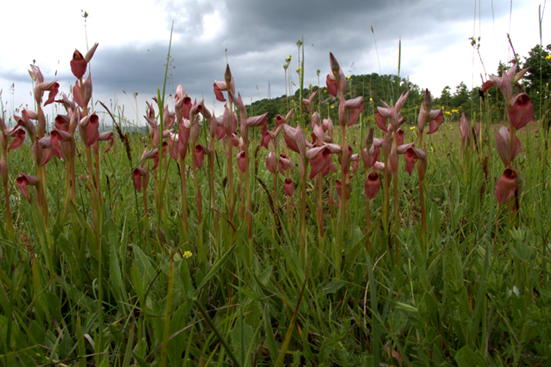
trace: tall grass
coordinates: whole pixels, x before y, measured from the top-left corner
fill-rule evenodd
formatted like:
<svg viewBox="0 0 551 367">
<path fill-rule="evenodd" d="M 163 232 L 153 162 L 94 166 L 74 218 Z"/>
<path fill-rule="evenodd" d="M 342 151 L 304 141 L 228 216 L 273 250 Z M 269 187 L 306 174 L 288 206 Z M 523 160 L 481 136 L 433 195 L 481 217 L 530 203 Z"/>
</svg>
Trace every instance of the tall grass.
<svg viewBox="0 0 551 367">
<path fill-rule="evenodd" d="M 523 149 L 514 162 L 522 170 L 523 184 L 515 211 L 519 222 L 508 220 L 508 213 L 497 204 L 494 189 L 503 170 L 493 142 L 487 139 L 496 127 L 489 123 L 490 101 L 483 108 L 481 144 L 463 145 L 455 122 L 445 121 L 436 133 L 416 139 L 410 131 L 405 131 L 404 142 L 416 141 L 426 155 L 425 177 L 405 175 L 406 161 L 396 158 L 394 172 L 386 168 L 382 184 L 389 188 L 389 178 L 395 179 L 393 219 L 388 217 L 388 196 L 375 195 L 366 202 L 366 172 L 350 170 L 349 140 L 362 141 L 360 126 L 341 127 L 341 136 L 331 136 L 317 148 L 333 149 L 338 158 L 328 160 L 341 164 L 339 217 L 330 216 L 330 205 L 338 195 L 332 174 L 307 178 L 314 164 L 303 155 L 291 156 L 301 169 L 287 171 L 288 179 L 302 187 L 288 198 L 277 188 L 284 182 L 277 172 L 263 166 L 269 151 L 254 146 L 265 132 L 252 128 L 267 121 L 246 116 L 228 66 L 224 80 L 229 106 L 222 117 L 209 116 L 201 102 L 182 114 L 172 114 L 160 90 L 157 99 L 158 112 L 148 116 L 161 130 L 153 136 L 140 162 L 131 159 L 142 154 L 146 139 L 139 134 L 124 131 L 124 112 L 116 111 L 109 116 L 120 125 L 119 139 L 108 154 L 94 155 L 77 138 L 73 181 L 68 187 L 65 163 L 55 157 L 45 166 L 47 211 L 28 201 L 13 187 L 15 174 L 36 169 L 29 140 L 9 154 L 6 166 L 9 212 L 2 203 L 2 217 L 9 215 L 14 225 L 0 225 L 0 363 L 6 366 L 69 365 L 274 366 L 368 366 L 391 365 L 424 366 L 441 365 L 476 366 L 545 365 L 551 353 L 551 290 L 549 286 L 549 177 L 544 175 L 547 158 L 543 135 L 532 129 L 517 133 Z M 298 145 L 298 130 L 309 138 L 313 115 L 298 107 L 284 122 L 301 121 L 297 127 L 285 130 Z M 186 128 L 192 131 L 192 155 L 177 155 L 176 164 L 169 159 L 186 139 Z M 165 126 L 179 126 L 179 139 L 163 146 Z M 142 179 L 140 195 L 134 183 L 137 168 L 151 173 L 151 187 Z M 209 168 L 200 169 L 198 145 L 208 146 Z M 399 152 L 398 130 L 389 141 Z M 335 59 L 332 72 L 338 83 L 341 77 Z M 430 111 L 429 103 L 420 99 L 418 105 Z M 375 108 L 363 120 L 375 120 Z M 159 159 L 156 169 L 146 161 Z M 304 54 L 299 77 L 303 82 Z M 344 112 L 341 123 L 353 118 Z M 236 163 L 232 143 L 239 149 Z M 378 132 L 367 141 L 374 145 Z M 280 148 L 275 132 L 276 156 Z M 325 145 L 330 140 L 342 148 Z M 235 210 L 242 203 L 243 215 Z"/>
</svg>

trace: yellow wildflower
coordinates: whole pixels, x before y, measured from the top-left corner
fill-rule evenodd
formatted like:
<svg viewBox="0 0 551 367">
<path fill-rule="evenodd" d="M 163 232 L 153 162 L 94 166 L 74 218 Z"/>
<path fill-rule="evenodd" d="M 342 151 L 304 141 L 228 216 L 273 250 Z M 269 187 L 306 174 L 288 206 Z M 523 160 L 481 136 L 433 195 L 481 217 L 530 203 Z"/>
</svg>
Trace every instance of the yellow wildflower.
<svg viewBox="0 0 551 367">
<path fill-rule="evenodd" d="M 451 112 L 449 111 L 445 111 L 446 116 L 447 115 L 451 115 Z"/>
<path fill-rule="evenodd" d="M 336 107 L 333 105 L 332 104 L 330 108 L 333 109 Z"/>
<path fill-rule="evenodd" d="M 192 252 L 190 251 L 184 251 L 183 255 L 186 259 L 192 257 Z"/>
<path fill-rule="evenodd" d="M 416 127 L 417 126 L 414 126 L 410 127 L 410 130 L 414 130 Z"/>
<path fill-rule="evenodd" d="M 547 56 L 546 55 L 546 59 L 551 59 L 551 54 Z"/>
<path fill-rule="evenodd" d="M 372 103 L 373 100 L 370 96 L 370 100 Z"/>
<path fill-rule="evenodd" d="M 453 109 L 452 108 L 451 113 L 457 113 L 460 112 L 456 109 Z"/>
<path fill-rule="evenodd" d="M 351 77 L 352 76 L 347 76 L 348 81 Z"/>
</svg>

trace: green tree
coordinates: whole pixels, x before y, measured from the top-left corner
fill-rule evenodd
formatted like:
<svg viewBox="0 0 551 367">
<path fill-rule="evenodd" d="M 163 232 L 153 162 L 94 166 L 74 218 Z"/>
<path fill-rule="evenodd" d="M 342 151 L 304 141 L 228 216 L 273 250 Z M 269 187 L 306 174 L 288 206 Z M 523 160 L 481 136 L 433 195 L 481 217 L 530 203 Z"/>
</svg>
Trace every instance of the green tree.
<svg viewBox="0 0 551 367">
<path fill-rule="evenodd" d="M 529 56 L 524 58 L 526 61 L 523 67 L 530 67 L 524 77 L 526 90 L 532 101 L 534 108 L 534 114 L 536 118 L 539 118 L 541 109 L 545 107 L 545 101 L 550 95 L 549 84 L 551 81 L 551 44 L 544 47 L 538 44 L 529 51 Z"/>
<path fill-rule="evenodd" d="M 470 111 L 471 105 L 470 96 L 468 88 L 463 81 L 456 87 L 456 90 L 450 102 L 451 106 L 456 109 L 460 110 L 460 112 L 463 112 L 470 116 Z"/>
</svg>

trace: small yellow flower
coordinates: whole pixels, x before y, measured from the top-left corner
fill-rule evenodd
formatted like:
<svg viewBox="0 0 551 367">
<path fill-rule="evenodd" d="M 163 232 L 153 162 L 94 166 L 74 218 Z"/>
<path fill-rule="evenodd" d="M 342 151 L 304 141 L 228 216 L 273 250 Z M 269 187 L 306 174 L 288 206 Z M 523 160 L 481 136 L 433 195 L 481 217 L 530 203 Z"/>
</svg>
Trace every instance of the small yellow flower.
<svg viewBox="0 0 551 367">
<path fill-rule="evenodd" d="M 442 108 L 440 109 L 445 110 L 445 107 L 443 106 L 440 107 Z"/>
<path fill-rule="evenodd" d="M 187 259 L 191 257 L 192 257 L 192 252 L 190 251 L 184 251 L 183 256 Z"/>
<path fill-rule="evenodd" d="M 370 96 L 370 100 L 372 103 L 373 100 Z"/>
<path fill-rule="evenodd" d="M 417 126 L 414 126 L 410 127 L 410 130 L 414 130 L 416 127 Z"/>
<path fill-rule="evenodd" d="M 296 72 L 299 73 L 301 69 L 300 67 L 297 67 Z"/>
<path fill-rule="evenodd" d="M 451 112 L 453 113 L 457 113 L 460 112 L 456 109 L 452 109 Z"/>
<path fill-rule="evenodd" d="M 451 115 L 451 112 L 449 111 L 445 111 L 446 116 L 447 115 Z"/>
<path fill-rule="evenodd" d="M 333 109 L 336 107 L 333 105 L 332 104 L 330 108 Z"/>
<path fill-rule="evenodd" d="M 351 77 L 352 76 L 347 76 L 348 81 Z"/>
<path fill-rule="evenodd" d="M 546 55 L 546 59 L 551 59 L 551 54 L 547 56 Z"/>
</svg>

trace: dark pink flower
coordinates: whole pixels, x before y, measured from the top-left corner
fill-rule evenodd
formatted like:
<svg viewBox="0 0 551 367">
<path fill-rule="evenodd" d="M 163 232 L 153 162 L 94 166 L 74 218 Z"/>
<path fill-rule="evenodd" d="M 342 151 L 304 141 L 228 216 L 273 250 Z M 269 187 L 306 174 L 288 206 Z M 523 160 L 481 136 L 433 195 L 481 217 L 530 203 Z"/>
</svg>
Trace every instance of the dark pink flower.
<svg viewBox="0 0 551 367">
<path fill-rule="evenodd" d="M 286 115 L 285 117 L 279 114 L 276 117 L 276 126 L 278 127 L 285 123 L 287 123 L 292 115 L 294 111 L 294 108 L 292 108 Z"/>
<path fill-rule="evenodd" d="M 92 85 L 91 76 L 90 73 L 82 85 L 82 89 L 79 81 L 78 80 L 73 88 L 73 97 L 75 102 L 83 109 L 87 107 L 92 95 Z"/>
<path fill-rule="evenodd" d="M 80 136 L 84 143 L 86 147 L 89 147 L 96 142 L 99 136 L 99 118 L 94 112 L 92 115 L 88 115 L 81 119 L 78 125 L 79 131 Z"/>
<path fill-rule="evenodd" d="M 38 185 L 39 181 L 35 176 L 27 175 L 19 171 L 19 175 L 16 181 L 19 189 L 24 198 L 30 203 L 30 199 L 28 195 L 28 186 L 34 186 Z"/>
<path fill-rule="evenodd" d="M 532 120 L 533 114 L 533 106 L 531 102 L 530 97 L 526 93 L 522 93 L 514 96 L 511 101 L 510 116 L 511 122 L 515 129 L 518 130 L 522 128 L 528 124 Z"/>
<path fill-rule="evenodd" d="M 495 191 L 495 195 L 497 200 L 500 205 L 504 203 L 508 200 L 514 195 L 517 190 L 518 186 L 517 181 L 517 172 L 513 167 L 509 167 L 504 170 L 503 174 L 497 181 Z"/>
<path fill-rule="evenodd" d="M 366 179 L 364 184 L 365 194 L 370 200 L 376 197 L 380 189 L 381 182 L 380 182 L 378 173 L 374 170 L 372 170 L 368 175 Z"/>
<path fill-rule="evenodd" d="M 382 131 L 387 132 L 388 130 L 387 125 L 387 121 L 385 117 L 383 116 L 379 110 L 377 110 L 376 113 L 376 123 L 377 125 Z"/>
<path fill-rule="evenodd" d="M 429 130 L 426 134 L 431 134 L 436 132 L 443 121 L 443 112 L 440 110 L 431 110 L 428 117 L 430 121 L 429 124 Z"/>
<path fill-rule="evenodd" d="M 139 192 L 141 192 L 142 185 L 145 189 L 146 188 L 149 180 L 149 170 L 146 169 L 141 167 L 136 167 L 133 171 L 132 175 L 134 183 L 135 189 Z"/>
<path fill-rule="evenodd" d="M 316 90 L 311 94 L 309 98 L 304 98 L 303 101 L 303 105 L 307 108 L 309 115 L 313 115 L 312 114 L 313 101 L 318 93 L 319 90 Z M 306 112 L 304 109 L 303 110 L 303 112 Z"/>
<path fill-rule="evenodd" d="M 349 121 L 347 125 L 348 126 L 350 126 L 354 124 L 357 120 L 360 114 L 363 110 L 363 98 L 364 97 L 360 96 L 353 99 L 347 100 L 345 103 L 346 109 L 350 111 Z"/>
<path fill-rule="evenodd" d="M 284 183 L 283 186 L 283 190 L 284 194 L 288 196 L 292 196 L 294 192 L 295 189 L 294 184 L 291 178 L 286 178 Z"/>
<path fill-rule="evenodd" d="M 169 128 L 173 126 L 175 122 L 176 118 L 176 113 L 172 111 L 169 111 L 168 106 L 167 104 L 163 112 L 163 120 L 164 126 Z"/>
<path fill-rule="evenodd" d="M 320 147 L 312 148 L 307 151 L 306 156 L 310 160 L 311 166 L 310 179 L 312 179 L 321 172 L 322 177 L 326 175 L 332 167 L 331 156 L 331 150 L 326 146 Z"/>
<path fill-rule="evenodd" d="M 277 168 L 278 164 L 277 159 L 274 153 L 273 152 L 269 152 L 266 161 L 266 165 L 268 169 L 272 174 L 276 174 L 277 172 Z"/>
<path fill-rule="evenodd" d="M 290 169 L 292 173 L 294 170 L 294 164 L 292 160 L 285 153 L 281 153 L 279 159 L 279 169 L 281 174 L 284 174 L 284 171 Z"/>
<path fill-rule="evenodd" d="M 284 138 L 287 145 L 290 149 L 298 153 L 302 156 L 304 156 L 306 152 L 306 141 L 302 129 L 299 123 L 295 129 L 290 126 L 284 123 L 283 128 L 285 133 Z"/>
<path fill-rule="evenodd" d="M 82 78 L 86 72 L 87 67 L 87 63 L 83 56 L 76 48 L 73 54 L 73 58 L 70 62 L 71 70 L 74 76 L 78 79 Z"/>
<path fill-rule="evenodd" d="M 229 77 L 231 81 L 228 89 L 228 85 L 227 81 L 216 81 L 215 79 L 213 86 L 214 92 L 217 100 L 221 102 L 225 102 L 226 100 L 222 92 L 225 91 L 230 93 L 235 96 L 235 86 L 233 77 L 231 77 L 231 71 L 230 73 L 229 70 L 229 65 L 227 65 L 225 76 L 227 77 L 229 72 Z"/>
<path fill-rule="evenodd" d="M 336 59 L 330 51 L 330 58 L 331 72 L 327 75 L 326 80 L 327 89 L 330 94 L 336 97 L 338 93 L 343 94 L 346 87 L 346 78 Z"/>
<path fill-rule="evenodd" d="M 420 166 L 421 170 L 418 170 L 419 176 L 420 181 L 424 180 L 424 175 L 425 175 L 427 159 L 426 158 L 426 154 L 423 150 L 415 148 L 412 146 L 406 150 L 404 156 L 406 164 L 405 165 L 405 169 L 409 174 L 411 176 L 417 160 L 421 160 Z"/>
<path fill-rule="evenodd" d="M 243 171 L 243 174 L 246 170 L 246 152 L 244 151 L 240 151 L 237 155 L 236 157 L 238 166 L 242 173 Z"/>
<path fill-rule="evenodd" d="M 114 133 L 111 131 L 107 132 L 99 133 L 97 141 L 109 141 L 110 143 L 108 147 L 104 152 L 105 153 L 109 152 L 109 151 L 112 147 L 114 143 Z M 99 152 L 99 149 L 98 144 L 93 144 L 93 148 L 96 154 L 100 153 Z"/>
<path fill-rule="evenodd" d="M 510 146 L 510 134 L 509 130 L 505 127 L 501 127 L 499 131 L 497 129 L 495 132 L 496 146 L 498 154 L 505 166 L 510 166 L 516 156 L 520 153 L 522 148 L 519 140 L 515 134 L 513 137 L 513 147 Z"/>
<path fill-rule="evenodd" d="M 195 147 L 195 166 L 199 169 L 200 169 L 203 163 L 205 154 L 209 154 L 208 148 L 205 146 L 201 144 L 197 144 Z"/>
<path fill-rule="evenodd" d="M 192 102 L 190 98 L 181 85 L 178 85 L 175 96 L 175 110 L 177 121 L 180 122 L 184 118 L 189 119 L 190 110 L 192 106 Z"/>
</svg>

